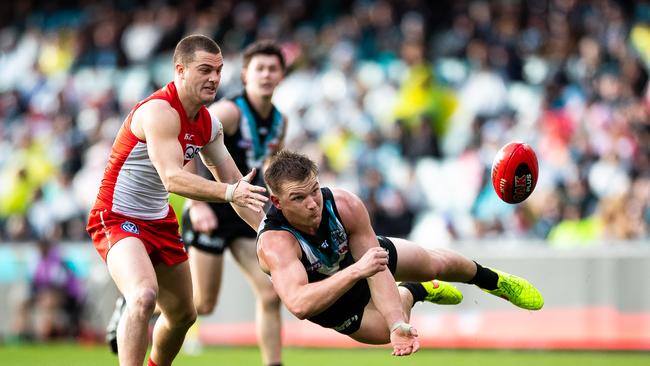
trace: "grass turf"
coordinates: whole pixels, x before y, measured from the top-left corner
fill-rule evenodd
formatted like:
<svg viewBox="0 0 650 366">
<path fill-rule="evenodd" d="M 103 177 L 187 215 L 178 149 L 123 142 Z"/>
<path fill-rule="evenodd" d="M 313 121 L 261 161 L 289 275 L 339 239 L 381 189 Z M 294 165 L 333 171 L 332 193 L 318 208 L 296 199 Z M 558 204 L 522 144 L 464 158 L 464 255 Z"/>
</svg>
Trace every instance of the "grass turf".
<svg viewBox="0 0 650 366">
<path fill-rule="evenodd" d="M 599 366 L 650 366 L 650 352 L 584 352 L 461 350 L 422 350 L 413 356 L 398 358 L 391 356 L 388 349 L 323 349 L 289 348 L 284 351 L 284 364 L 288 366 L 295 365 L 321 366 L 334 364 L 338 366 L 361 366 L 365 365 L 380 366 L 399 365 L 418 366 L 422 365 L 487 366 L 574 366 L 578 365 Z M 48 344 L 46 345 L 16 345 L 0 346 L 0 364 L 8 366 L 36 365 L 51 366 L 74 366 L 89 365 L 93 366 L 116 365 L 118 359 L 103 346 L 88 346 L 72 344 Z M 174 363 L 175 366 L 211 366 L 218 365 L 235 366 L 239 365 L 252 366 L 261 364 L 258 348 L 208 347 L 198 356 L 191 356 L 181 353 Z"/>
</svg>

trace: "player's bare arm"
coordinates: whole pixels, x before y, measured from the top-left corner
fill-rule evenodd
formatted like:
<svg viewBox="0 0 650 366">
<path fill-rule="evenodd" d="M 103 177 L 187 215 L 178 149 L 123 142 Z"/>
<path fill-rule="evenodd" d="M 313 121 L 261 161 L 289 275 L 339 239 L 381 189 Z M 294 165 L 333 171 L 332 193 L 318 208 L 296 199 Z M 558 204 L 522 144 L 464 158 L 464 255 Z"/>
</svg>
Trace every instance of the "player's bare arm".
<svg viewBox="0 0 650 366">
<path fill-rule="evenodd" d="M 167 102 L 160 100 L 151 100 L 140 107 L 133 116 L 131 128 L 135 136 L 146 142 L 149 156 L 160 177 L 163 184 L 168 192 L 173 193 L 189 198 L 205 201 L 226 202 L 226 193 L 228 184 L 211 181 L 183 169 L 183 163 L 184 155 L 177 137 L 180 130 L 180 118 L 177 113 Z M 264 196 L 258 195 L 263 198 L 259 201 L 260 208 L 266 200 Z M 249 204 L 247 200 L 243 201 L 239 202 L 244 205 Z M 259 196 L 251 196 L 252 199 L 257 200 Z"/>
<path fill-rule="evenodd" d="M 349 248 L 355 260 L 359 260 L 369 250 L 383 249 L 379 246 L 375 233 L 371 225 L 368 213 L 362 201 L 356 196 L 344 190 L 338 189 L 332 189 L 333 194 L 342 220 L 345 227 L 348 232 Z M 384 270 L 368 278 L 368 282 L 372 293 L 373 300 L 380 311 L 384 316 L 387 322 L 387 328 L 399 321 L 407 321 L 401 305 L 399 294 L 395 285 L 395 281 L 390 271 Z"/>
<path fill-rule="evenodd" d="M 264 216 L 262 208 L 268 198 L 262 194 L 266 189 L 249 183 L 253 178 L 256 173 L 254 169 L 243 177 L 227 149 L 224 143 L 224 136 L 223 129 L 220 124 L 220 129 L 213 141 L 204 146 L 200 154 L 203 163 L 218 181 L 235 184 L 232 194 L 232 207 L 244 221 L 256 231 Z"/>
<path fill-rule="evenodd" d="M 316 315 L 325 310 L 353 286 L 358 280 L 371 276 L 376 272 L 384 269 L 387 261 L 387 255 L 383 250 L 367 255 L 360 261 L 338 272 L 325 280 L 309 283 L 306 271 L 300 260 L 301 253 L 298 242 L 291 233 L 283 231 L 266 231 L 259 236 L 258 243 L 258 256 L 262 269 L 271 275 L 273 284 L 276 291 L 289 311 L 300 319 L 308 318 Z"/>
<path fill-rule="evenodd" d="M 139 138 L 147 143 L 149 156 L 168 192 L 175 193 L 189 198 L 207 201 L 224 201 L 226 185 L 221 185 L 216 186 L 209 181 L 183 170 L 183 153 L 177 138 L 180 128 L 180 118 L 177 113 L 167 102 L 160 100 L 151 100 L 140 107 L 134 114 L 131 127 L 132 132 Z"/>
<path fill-rule="evenodd" d="M 207 202 L 191 199 L 187 199 L 186 204 L 189 208 L 188 212 L 192 228 L 197 232 L 209 234 L 218 227 L 218 219 Z M 197 156 L 185 165 L 184 170 L 185 170 L 193 174 L 198 174 L 199 163 Z"/>
<path fill-rule="evenodd" d="M 393 355 L 407 355 L 417 351 L 419 344 L 415 339 L 417 331 L 408 324 L 408 318 L 404 312 L 394 278 L 389 270 L 383 270 L 367 278 L 373 302 L 385 320 L 387 328 L 391 330 L 391 342 L 394 348 Z M 362 201 L 355 195 L 340 189 L 332 189 L 333 193 L 341 219 L 348 232 L 349 248 L 355 260 L 363 257 L 368 252 L 379 250 L 384 251 L 379 245 L 374 231 L 371 225 L 368 213 Z"/>
<path fill-rule="evenodd" d="M 188 199 L 187 204 L 189 208 L 188 213 L 193 229 L 198 232 L 209 234 L 218 227 L 219 222 L 217 217 L 209 205 L 203 201 Z M 193 159 L 190 163 L 186 164 L 186 170 L 199 175 L 199 168 L 205 168 L 198 166 L 203 164 L 196 160 L 198 159 Z M 231 125 L 237 122 L 225 112 L 219 111 L 219 114 L 223 115 L 229 123 Z M 217 115 L 214 110 L 216 105 L 224 101 L 212 104 L 208 109 L 213 116 Z M 223 125 L 223 119 L 220 120 Z"/>
</svg>

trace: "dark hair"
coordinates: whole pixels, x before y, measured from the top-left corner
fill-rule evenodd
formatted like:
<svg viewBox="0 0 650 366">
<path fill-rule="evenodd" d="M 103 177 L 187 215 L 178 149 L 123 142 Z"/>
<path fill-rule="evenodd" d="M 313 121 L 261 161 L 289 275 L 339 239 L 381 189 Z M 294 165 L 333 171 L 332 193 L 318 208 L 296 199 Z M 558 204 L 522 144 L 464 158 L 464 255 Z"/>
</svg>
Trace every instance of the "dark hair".
<svg viewBox="0 0 650 366">
<path fill-rule="evenodd" d="M 270 158 L 270 162 L 264 174 L 264 178 L 271 191 L 277 194 L 280 192 L 280 186 L 287 181 L 303 181 L 313 175 L 318 175 L 319 170 L 315 162 L 304 155 L 286 150 L 282 150 Z"/>
<path fill-rule="evenodd" d="M 179 63 L 183 65 L 186 65 L 193 61 L 194 61 L 195 51 L 205 51 L 212 54 L 220 54 L 221 50 L 215 41 L 208 37 L 200 34 L 193 35 L 190 35 L 182 39 L 177 45 L 174 52 L 173 59 L 174 64 Z"/>
<path fill-rule="evenodd" d="M 244 50 L 243 55 L 243 67 L 246 68 L 250 62 L 253 57 L 257 55 L 269 55 L 278 57 L 282 70 L 285 70 L 286 66 L 286 62 L 282 51 L 279 45 L 273 41 L 269 40 L 261 40 L 255 42 L 251 44 Z"/>
</svg>

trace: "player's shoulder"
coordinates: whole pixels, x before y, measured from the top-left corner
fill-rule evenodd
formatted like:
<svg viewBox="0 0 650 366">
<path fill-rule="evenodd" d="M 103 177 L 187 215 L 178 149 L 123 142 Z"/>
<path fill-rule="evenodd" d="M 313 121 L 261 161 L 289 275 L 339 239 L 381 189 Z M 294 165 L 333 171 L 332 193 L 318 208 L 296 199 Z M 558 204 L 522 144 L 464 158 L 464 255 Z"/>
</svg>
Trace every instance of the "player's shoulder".
<svg viewBox="0 0 650 366">
<path fill-rule="evenodd" d="M 146 101 L 138 107 L 134 113 L 134 118 L 152 118 L 176 121 L 177 120 L 181 120 L 177 110 L 173 108 L 169 102 L 163 99 L 156 98 Z"/>
<path fill-rule="evenodd" d="M 233 109 L 238 109 L 237 105 L 236 104 L 232 99 L 227 98 L 223 98 L 211 104 L 208 108 L 211 112 L 215 111 L 219 111 L 223 109 L 229 110 L 235 108 Z"/>
<path fill-rule="evenodd" d="M 224 127 L 225 131 L 230 133 L 237 128 L 241 112 L 235 103 L 230 99 L 224 98 L 209 106 L 208 109 L 212 115 L 216 117 L 221 123 Z"/>
<path fill-rule="evenodd" d="M 259 234 L 258 239 L 258 251 L 268 254 L 274 252 L 287 252 L 287 250 L 296 250 L 298 243 L 298 241 L 294 235 L 287 230 L 277 229 L 272 229 L 270 230 L 266 230 Z"/>
<path fill-rule="evenodd" d="M 265 243 L 272 245 L 276 243 L 290 243 L 296 241 L 296 239 L 292 233 L 286 230 L 282 229 L 270 229 L 266 230 L 259 234 L 258 240 Z"/>
<path fill-rule="evenodd" d="M 263 232 L 258 236 L 257 247 L 257 254 L 262 270 L 268 274 L 273 270 L 285 267 L 286 263 L 296 260 L 300 260 L 302 253 L 297 239 L 290 232 L 283 230 L 268 230 Z"/>
<path fill-rule="evenodd" d="M 344 221 L 348 221 L 346 219 L 352 220 L 360 214 L 364 209 L 365 211 L 365 206 L 360 198 L 355 194 L 347 190 L 339 188 L 330 188 L 337 210 L 341 216 Z"/>
<path fill-rule="evenodd" d="M 331 192 L 334 200 L 338 206 L 339 202 L 345 204 L 352 204 L 361 202 L 360 198 L 355 194 L 345 189 L 339 188 L 328 188 Z"/>
</svg>

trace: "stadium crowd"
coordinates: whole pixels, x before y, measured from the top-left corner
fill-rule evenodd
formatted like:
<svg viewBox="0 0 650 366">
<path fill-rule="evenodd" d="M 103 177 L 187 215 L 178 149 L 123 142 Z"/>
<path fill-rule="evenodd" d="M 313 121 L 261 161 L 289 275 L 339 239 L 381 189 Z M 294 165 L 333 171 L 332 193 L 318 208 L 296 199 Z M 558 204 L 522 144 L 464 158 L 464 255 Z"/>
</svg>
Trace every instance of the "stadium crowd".
<svg viewBox="0 0 650 366">
<path fill-rule="evenodd" d="M 605 0 L 489 1 L 358 0 L 353 2 L 292 0 L 264 1 L 41 1 L 37 0 L 5 3 L 0 24 L 0 241 L 30 240 L 54 231 L 56 239 L 88 240 L 84 227 L 116 132 L 132 105 L 172 79 L 171 56 L 174 46 L 185 34 L 200 33 L 213 37 L 222 48 L 226 61 L 218 98 L 240 90 L 240 51 L 255 39 L 270 38 L 280 41 L 290 63 L 289 73 L 275 94 L 275 104 L 289 116 L 288 148 L 307 153 L 320 164 L 323 184 L 341 186 L 359 194 L 367 205 L 378 234 L 412 237 L 419 242 L 443 246 L 457 240 L 491 238 L 534 238 L 547 240 L 552 245 L 586 245 L 600 241 L 648 239 L 650 233 L 650 98 L 647 87 L 650 56 L 650 5 L 646 2 L 617 2 Z M 536 149 L 541 168 L 536 192 L 522 205 L 508 205 L 497 200 L 489 178 L 492 159 L 499 147 L 512 140 L 524 140 Z"/>
</svg>

